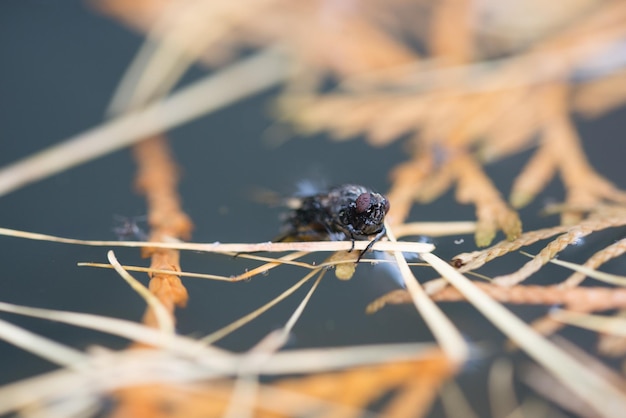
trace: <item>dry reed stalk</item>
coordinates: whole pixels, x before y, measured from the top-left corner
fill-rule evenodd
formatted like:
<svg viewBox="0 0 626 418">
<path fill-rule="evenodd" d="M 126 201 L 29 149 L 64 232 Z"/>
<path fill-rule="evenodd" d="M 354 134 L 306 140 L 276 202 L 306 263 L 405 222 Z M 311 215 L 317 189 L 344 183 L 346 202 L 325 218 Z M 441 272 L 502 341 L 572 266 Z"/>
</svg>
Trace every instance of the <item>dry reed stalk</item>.
<svg viewBox="0 0 626 418">
<path fill-rule="evenodd" d="M 192 222 L 182 210 L 179 196 L 176 190 L 178 179 L 178 174 L 167 143 L 165 137 L 153 137 L 136 145 L 134 149 L 134 154 L 138 167 L 136 186 L 139 191 L 146 196 L 148 211 L 148 222 L 151 228 L 150 241 L 160 242 L 176 239 L 189 239 L 193 227 Z M 152 273 L 149 288 L 165 306 L 173 317 L 175 306 L 182 307 L 186 305 L 188 294 L 180 279 L 175 273 L 180 271 L 179 250 L 150 248 L 143 251 L 143 255 L 151 258 L 151 268 L 172 271 L 172 274 Z M 155 325 L 155 319 L 150 309 L 143 318 L 146 324 Z"/>
</svg>

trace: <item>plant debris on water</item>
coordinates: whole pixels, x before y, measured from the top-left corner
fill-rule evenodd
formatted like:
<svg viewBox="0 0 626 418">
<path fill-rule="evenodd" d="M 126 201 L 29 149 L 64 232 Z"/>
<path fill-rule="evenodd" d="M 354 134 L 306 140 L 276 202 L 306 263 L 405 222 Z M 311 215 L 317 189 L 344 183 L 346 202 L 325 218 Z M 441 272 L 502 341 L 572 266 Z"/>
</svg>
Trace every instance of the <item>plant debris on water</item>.
<svg viewBox="0 0 626 418">
<path fill-rule="evenodd" d="M 545 2 L 509 2 L 504 9 L 493 2 L 439 0 L 345 2 L 266 0 L 180 2 L 97 0 L 93 9 L 146 35 L 146 42 L 120 82 L 109 109 L 110 118 L 92 129 L 0 169 L 0 196 L 123 147 L 131 146 L 138 171 L 134 183 L 147 202 L 147 232 L 137 226 L 136 219 L 123 219 L 117 233 L 140 241 L 85 240 L 0 228 L 4 240 L 19 238 L 107 248 L 108 264 L 81 262 L 82 266 L 114 269 L 147 304 L 142 323 L 93 314 L 0 303 L 0 311 L 87 328 L 127 339 L 128 347 L 117 351 L 97 346 L 82 351 L 0 318 L 0 338 L 59 367 L 0 387 L 0 414 L 18 413 L 24 416 L 100 416 L 106 399 L 116 400 L 108 414 L 115 417 L 194 416 L 429 416 L 436 404 L 449 416 L 480 416 L 455 379 L 468 363 L 476 346 L 437 302 L 469 303 L 508 340 L 493 343 L 500 359 L 491 362 L 487 387 L 492 417 L 567 414 L 574 416 L 622 417 L 626 407 L 626 379 L 622 370 L 605 365 L 604 357 L 625 358 L 626 276 L 597 270 L 625 253 L 626 238 L 600 247 L 581 264 L 555 257 L 593 233 L 626 226 L 626 193 L 591 166 L 571 115 L 597 116 L 626 103 L 626 68 L 614 55 L 623 55 L 626 35 L 626 3 L 619 1 L 568 1 L 550 8 Z M 402 140 L 408 155 L 390 172 L 391 186 L 385 194 L 351 183 L 298 198 L 276 243 L 191 243 L 192 219 L 182 209 L 177 169 L 165 131 L 279 84 L 273 107 L 274 117 L 300 134 L 324 133 L 338 141 L 361 137 L 374 147 Z M 362 263 L 386 263 L 397 269 L 405 287 L 380 296 L 362 309 L 371 315 L 392 304 L 412 304 L 432 334 L 433 342 L 282 350 L 330 265 L 339 279 L 350 280 Z M 188 302 L 187 277 L 234 282 L 259 278 L 286 266 L 303 271 L 298 280 L 276 297 L 207 335 L 181 336 L 176 331 L 177 312 Z M 214 344 L 303 288 L 308 290 L 284 324 L 241 353 L 219 348 Z M 564 190 L 563 202 L 547 209 L 561 218 L 552 227 L 524 230 L 519 210 L 534 201 L 554 178 L 559 178 Z M 457 203 L 473 205 L 475 220 L 417 223 L 410 213 L 416 204 L 432 203 L 451 189 Z M 203 251 L 231 256 L 234 270 L 243 257 L 259 264 L 238 275 L 183 271 L 180 251 Z M 485 165 L 525 151 L 530 155 L 504 197 L 485 169 Z M 464 234 L 473 234 L 475 248 L 444 261 L 433 244 L 407 241 L 406 237 L 420 235 L 451 237 L 453 245 L 467 244 Z M 558 333 L 566 325 L 593 331 L 599 341 L 592 357 Z M 140 247 L 150 266 L 122 265 L 111 248 Z M 214 69 L 207 78 L 172 91 L 189 67 L 196 63 Z M 508 308 L 512 305 L 544 305 L 546 313 L 529 324 Z M 493 278 L 476 271 L 503 256 L 512 260 L 504 273 Z M 549 263 L 572 272 L 560 281 L 545 272 Z M 422 284 L 414 275 L 428 267 L 437 277 Z M 403 253 L 419 254 L 423 267 L 410 265 Z M 148 272 L 150 282 L 146 288 L 130 272 Z M 323 260 L 309 261 L 305 257 L 317 252 L 332 253 Z M 368 250 L 387 253 L 387 258 L 366 259 Z M 528 387 L 532 396 L 518 397 L 518 382 Z M 523 361 L 513 355 L 513 348 L 525 354 Z"/>
</svg>

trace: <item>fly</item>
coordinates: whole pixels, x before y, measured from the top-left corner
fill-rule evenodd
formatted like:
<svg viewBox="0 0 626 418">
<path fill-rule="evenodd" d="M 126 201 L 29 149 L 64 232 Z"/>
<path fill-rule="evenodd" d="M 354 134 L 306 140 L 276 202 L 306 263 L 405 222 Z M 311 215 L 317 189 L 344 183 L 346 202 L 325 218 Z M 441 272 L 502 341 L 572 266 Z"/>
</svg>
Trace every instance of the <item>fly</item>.
<svg viewBox="0 0 626 418">
<path fill-rule="evenodd" d="M 390 207 L 389 202 L 385 196 L 360 185 L 347 184 L 334 187 L 323 193 L 302 197 L 298 197 L 291 200 L 292 212 L 286 217 L 284 232 L 276 241 L 285 241 L 298 239 L 305 240 L 352 240 L 352 252 L 355 240 L 371 240 L 359 258 L 372 247 L 374 243 L 385 235 L 384 219 Z"/>
</svg>

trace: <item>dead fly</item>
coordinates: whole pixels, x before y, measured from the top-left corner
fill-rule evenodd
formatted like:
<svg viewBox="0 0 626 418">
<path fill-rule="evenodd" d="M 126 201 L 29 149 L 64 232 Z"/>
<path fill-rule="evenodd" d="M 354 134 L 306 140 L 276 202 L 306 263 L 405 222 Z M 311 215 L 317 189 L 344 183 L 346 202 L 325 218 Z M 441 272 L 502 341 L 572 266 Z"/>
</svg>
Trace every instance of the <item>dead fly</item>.
<svg viewBox="0 0 626 418">
<path fill-rule="evenodd" d="M 368 251 L 374 243 L 385 235 L 384 218 L 390 207 L 386 197 L 367 188 L 359 185 L 348 184 L 334 187 L 323 193 L 290 199 L 288 205 L 294 210 L 286 217 L 284 232 L 275 241 L 304 240 L 351 240 L 353 250 L 355 240 L 371 240 L 361 255 Z"/>
</svg>

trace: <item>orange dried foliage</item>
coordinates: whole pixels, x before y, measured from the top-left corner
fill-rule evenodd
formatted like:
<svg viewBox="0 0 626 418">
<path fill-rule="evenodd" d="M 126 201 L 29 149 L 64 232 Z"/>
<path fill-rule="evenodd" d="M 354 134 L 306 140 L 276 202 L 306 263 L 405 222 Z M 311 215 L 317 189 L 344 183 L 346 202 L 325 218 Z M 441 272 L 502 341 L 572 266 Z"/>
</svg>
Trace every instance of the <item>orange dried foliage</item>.
<svg viewBox="0 0 626 418">
<path fill-rule="evenodd" d="M 419 156 L 412 161 L 401 164 L 394 169 L 392 176 L 394 179 L 393 186 L 387 195 L 392 204 L 386 219 L 392 225 L 402 224 L 408 216 L 409 212 L 414 200 L 413 196 L 416 185 L 422 184 L 427 177 L 433 164 L 432 159 L 429 155 L 425 154 Z"/>
<path fill-rule="evenodd" d="M 476 207 L 478 222 L 476 236 L 477 245 L 482 246 L 488 245 L 494 239 L 497 229 L 504 230 L 508 240 L 515 240 L 521 233 L 521 222 L 516 212 L 510 209 L 502 200 L 498 192 L 473 158 L 466 155 L 459 155 L 450 163 L 455 165 L 458 184 L 457 191 L 457 200 L 463 203 L 473 203 Z"/>
<path fill-rule="evenodd" d="M 621 71 L 593 81 L 582 87 L 576 92 L 573 98 L 573 106 L 575 110 L 588 117 L 596 117 L 622 104 L 626 101 L 626 72 Z"/>
<path fill-rule="evenodd" d="M 437 351 L 419 361 L 390 363 L 376 366 L 359 367 L 338 373 L 327 373 L 319 374 L 302 379 L 291 379 L 279 382 L 277 386 L 285 389 L 292 390 L 331 402 L 346 405 L 362 408 L 375 401 L 390 391 L 398 390 L 398 395 L 391 400 L 383 409 L 383 415 L 387 417 L 422 416 L 428 411 L 438 390 L 445 381 L 453 376 L 457 370 L 447 357 L 441 351 Z"/>
<path fill-rule="evenodd" d="M 123 0 L 103 0 L 95 3 L 99 11 L 110 15 L 146 32 L 164 16 L 168 16 L 171 33 L 178 31 L 177 46 L 183 50 L 191 50 L 206 62 L 219 61 L 241 45 L 258 46 L 279 43 L 287 46 L 304 68 L 329 70 L 343 76 L 356 73 L 405 64 L 415 59 L 416 54 L 376 23 L 368 19 L 370 15 L 364 14 L 363 10 L 317 0 L 305 0 L 297 2 L 278 0 L 232 2 L 223 0 L 202 3 L 166 1 L 142 2 L 141 6 L 131 5 Z"/>
<path fill-rule="evenodd" d="M 558 172 L 562 176 L 567 192 L 566 204 L 590 207 L 608 201 L 626 202 L 626 195 L 594 171 L 585 158 L 569 116 L 573 108 L 588 109 L 591 96 L 597 113 L 624 102 L 623 76 L 594 75 L 576 85 L 570 85 L 567 77 L 581 68 L 586 69 L 591 61 L 604 59 L 602 53 L 626 35 L 626 4 L 615 0 L 553 10 L 536 21 L 538 36 L 518 38 L 514 33 L 500 33 L 493 37 L 479 29 L 483 26 L 501 28 L 497 21 L 480 19 L 504 19 L 498 8 L 468 0 L 444 0 L 436 2 L 370 1 L 347 7 L 341 3 L 312 0 L 293 2 L 277 0 L 239 2 L 215 1 L 200 5 L 160 0 L 141 2 L 140 6 L 117 0 L 98 1 L 99 9 L 145 31 L 161 17 L 180 7 L 180 16 L 168 17 L 169 29 L 160 34 L 197 58 L 212 60 L 235 53 L 238 45 L 284 45 L 298 68 L 290 85 L 304 87 L 288 89 L 279 106 L 282 116 L 309 132 L 327 130 L 341 140 L 365 133 L 373 144 L 384 145 L 406 133 L 420 132 L 409 139 L 413 143 L 411 163 L 430 161 L 443 149 L 451 156 L 421 169 L 400 169 L 395 172 L 391 189 L 392 223 L 400 223 L 407 215 L 416 196 L 426 201 L 443 193 L 450 184 L 456 152 L 468 155 L 475 151 L 486 160 L 503 157 L 536 145 L 536 135 L 540 135 L 539 149 L 515 182 L 509 201 L 517 208 L 529 203 Z M 488 245 L 500 228 L 510 240 L 518 236 L 521 226 L 513 210 L 506 205 L 477 162 L 461 166 L 471 171 L 456 174 L 460 187 L 471 174 L 473 192 L 478 196 L 491 196 L 487 205 L 484 199 L 475 201 L 479 223 L 475 237 L 479 245 Z M 325 73 L 332 73 L 349 88 L 319 95 L 311 90 Z M 429 48 L 429 55 L 421 58 L 401 37 L 415 37 Z M 563 222 L 572 224 L 582 219 L 580 212 L 563 212 Z M 513 51 L 509 59 L 492 63 L 479 60 Z M 616 92 L 605 99 L 597 93 L 609 90 Z M 427 29 L 415 30 L 415 21 Z M 572 104 L 571 96 L 582 97 Z"/>
<path fill-rule="evenodd" d="M 473 203 L 476 207 L 478 222 L 477 226 L 476 239 L 478 245 L 483 246 L 488 245 L 492 240 L 497 230 L 502 229 L 509 239 L 516 239 L 521 233 L 521 222 L 516 212 L 509 208 L 473 157 L 462 152 L 450 152 L 449 162 L 439 167 L 433 167 L 434 156 L 428 153 L 419 155 L 415 161 L 399 166 L 394 172 L 394 184 L 388 196 L 393 205 L 389 215 L 391 222 L 395 223 L 406 218 L 413 202 L 417 200 L 422 201 L 429 201 L 444 193 L 455 181 L 457 184 L 457 200 L 462 203 Z"/>
<path fill-rule="evenodd" d="M 214 417 L 221 416 L 225 412 L 226 404 L 223 396 L 214 397 L 213 391 L 218 392 L 222 385 L 217 385 L 209 390 L 205 385 L 177 385 L 155 384 L 133 387 L 115 392 L 115 396 L 119 403 L 110 418 L 162 418 L 182 417 L 189 418 Z"/>
<path fill-rule="evenodd" d="M 397 362 L 372 366 L 357 367 L 347 370 L 300 377 L 279 379 L 272 383 L 259 386 L 255 403 L 249 407 L 255 417 L 280 417 L 299 416 L 322 413 L 326 416 L 354 416 L 392 390 L 399 393 L 383 406 L 383 415 L 387 417 L 421 417 L 428 411 L 441 385 L 454 375 L 456 369 L 441 352 L 435 351 L 430 355 L 426 355 L 422 360 L 410 362 Z M 226 380 L 208 384 L 186 385 L 173 385 L 159 384 L 135 387 L 120 391 L 116 394 L 121 406 L 114 411 L 113 418 L 204 417 L 222 417 L 232 399 L 233 380 Z"/>
<path fill-rule="evenodd" d="M 540 149 L 516 181 L 511 194 L 513 207 L 522 207 L 533 199 L 556 173 L 560 173 L 566 186 L 568 204 L 590 206 L 608 200 L 626 201 L 626 196 L 593 170 L 585 158 L 569 117 L 572 106 L 571 94 L 579 91 L 581 97 L 609 89 L 617 92 L 605 100 L 597 93 L 592 95 L 597 108 L 607 109 L 623 102 L 621 75 L 590 77 L 576 85 L 567 84 L 569 75 L 589 62 L 602 59 L 607 46 L 626 36 L 626 5 L 619 1 L 607 1 L 550 11 L 535 22 L 538 35 L 522 40 L 503 32 L 491 37 L 481 27 L 495 28 L 503 18 L 497 7 L 466 0 L 447 0 L 438 2 L 370 1 L 349 7 L 317 0 L 294 2 L 271 0 L 260 2 L 234 2 L 178 3 L 159 0 L 131 4 L 118 0 L 104 0 L 97 3 L 99 9 L 146 31 L 155 22 L 165 19 L 169 25 L 155 35 L 165 37 L 193 55 L 213 59 L 234 53 L 239 45 L 261 46 L 279 44 L 287 49 L 299 69 L 280 107 L 283 116 L 310 131 L 327 130 L 343 139 L 365 132 L 374 144 L 383 145 L 403 134 L 419 131 L 412 139 L 414 152 L 436 154 L 443 150 L 477 151 L 485 159 L 501 158 L 535 145 L 535 134 L 541 135 Z M 477 211 L 480 225 L 476 238 L 479 245 L 488 245 L 498 228 L 502 228 L 510 239 L 518 234 L 519 225 L 512 210 L 503 204 L 483 205 Z M 407 194 L 398 197 L 415 176 L 407 170 L 400 170 L 393 178 L 403 186 L 392 185 L 392 207 L 397 206 L 395 224 L 408 215 Z M 317 95 L 309 89 L 317 84 L 309 81 L 331 72 L 356 90 Z M 412 189 L 427 188 L 425 200 L 437 197 L 445 188 L 449 178 L 434 175 L 416 183 Z M 429 57 L 437 60 L 426 64 L 401 36 L 416 37 L 429 47 Z M 476 64 L 477 60 L 502 51 L 515 53 L 503 62 Z M 472 183 L 477 194 L 493 194 L 493 186 L 487 181 Z M 574 223 L 581 220 L 579 212 L 563 212 L 563 222 Z M 416 30 L 408 26 L 410 15 L 426 30 Z M 453 162 L 443 161 L 436 171 L 446 173 L 444 166 Z M 308 88 L 297 88 L 299 80 Z M 483 171 L 476 163 L 473 172 Z M 414 155 L 413 160 L 426 158 Z"/>
<path fill-rule="evenodd" d="M 521 282 L 535 272 L 543 265 L 548 262 L 569 245 L 577 243 L 580 239 L 596 231 L 626 225 L 626 210 L 620 206 L 598 206 L 588 215 L 587 219 L 573 226 L 563 225 L 524 233 L 518 238 L 513 241 L 502 241 L 484 250 L 460 254 L 454 257 L 453 262 L 463 272 L 475 270 L 490 261 L 520 248 L 551 237 L 560 234 L 557 238 L 548 244 L 539 254 L 520 269 L 510 275 L 500 277 L 495 279 L 499 285 L 508 286 Z"/>
<path fill-rule="evenodd" d="M 134 149 L 134 155 L 138 165 L 138 172 L 136 182 L 137 189 L 146 196 L 148 207 L 148 221 L 151 229 L 150 240 L 160 242 L 174 238 L 189 239 L 193 223 L 181 209 L 180 200 L 176 188 L 178 182 L 175 164 L 171 158 L 169 148 L 164 137 L 153 137 L 138 144 Z M 186 306 L 188 294 L 179 277 L 175 274 L 151 274 L 150 289 L 173 315 L 175 306 Z M 179 252 L 175 250 L 159 249 L 144 249 L 144 256 L 152 258 L 150 267 L 162 270 L 170 270 L 175 273 L 181 271 L 179 260 Z M 146 324 L 156 325 L 155 319 L 149 310 L 145 318 Z"/>
<path fill-rule="evenodd" d="M 468 18 L 471 12 L 472 4 L 472 0 L 441 0 L 435 9 L 430 24 L 430 30 L 427 38 L 431 51 L 433 55 L 444 59 L 445 64 L 462 64 L 470 61 L 474 55 L 474 46 L 472 42 L 472 31 L 468 22 Z"/>
</svg>

